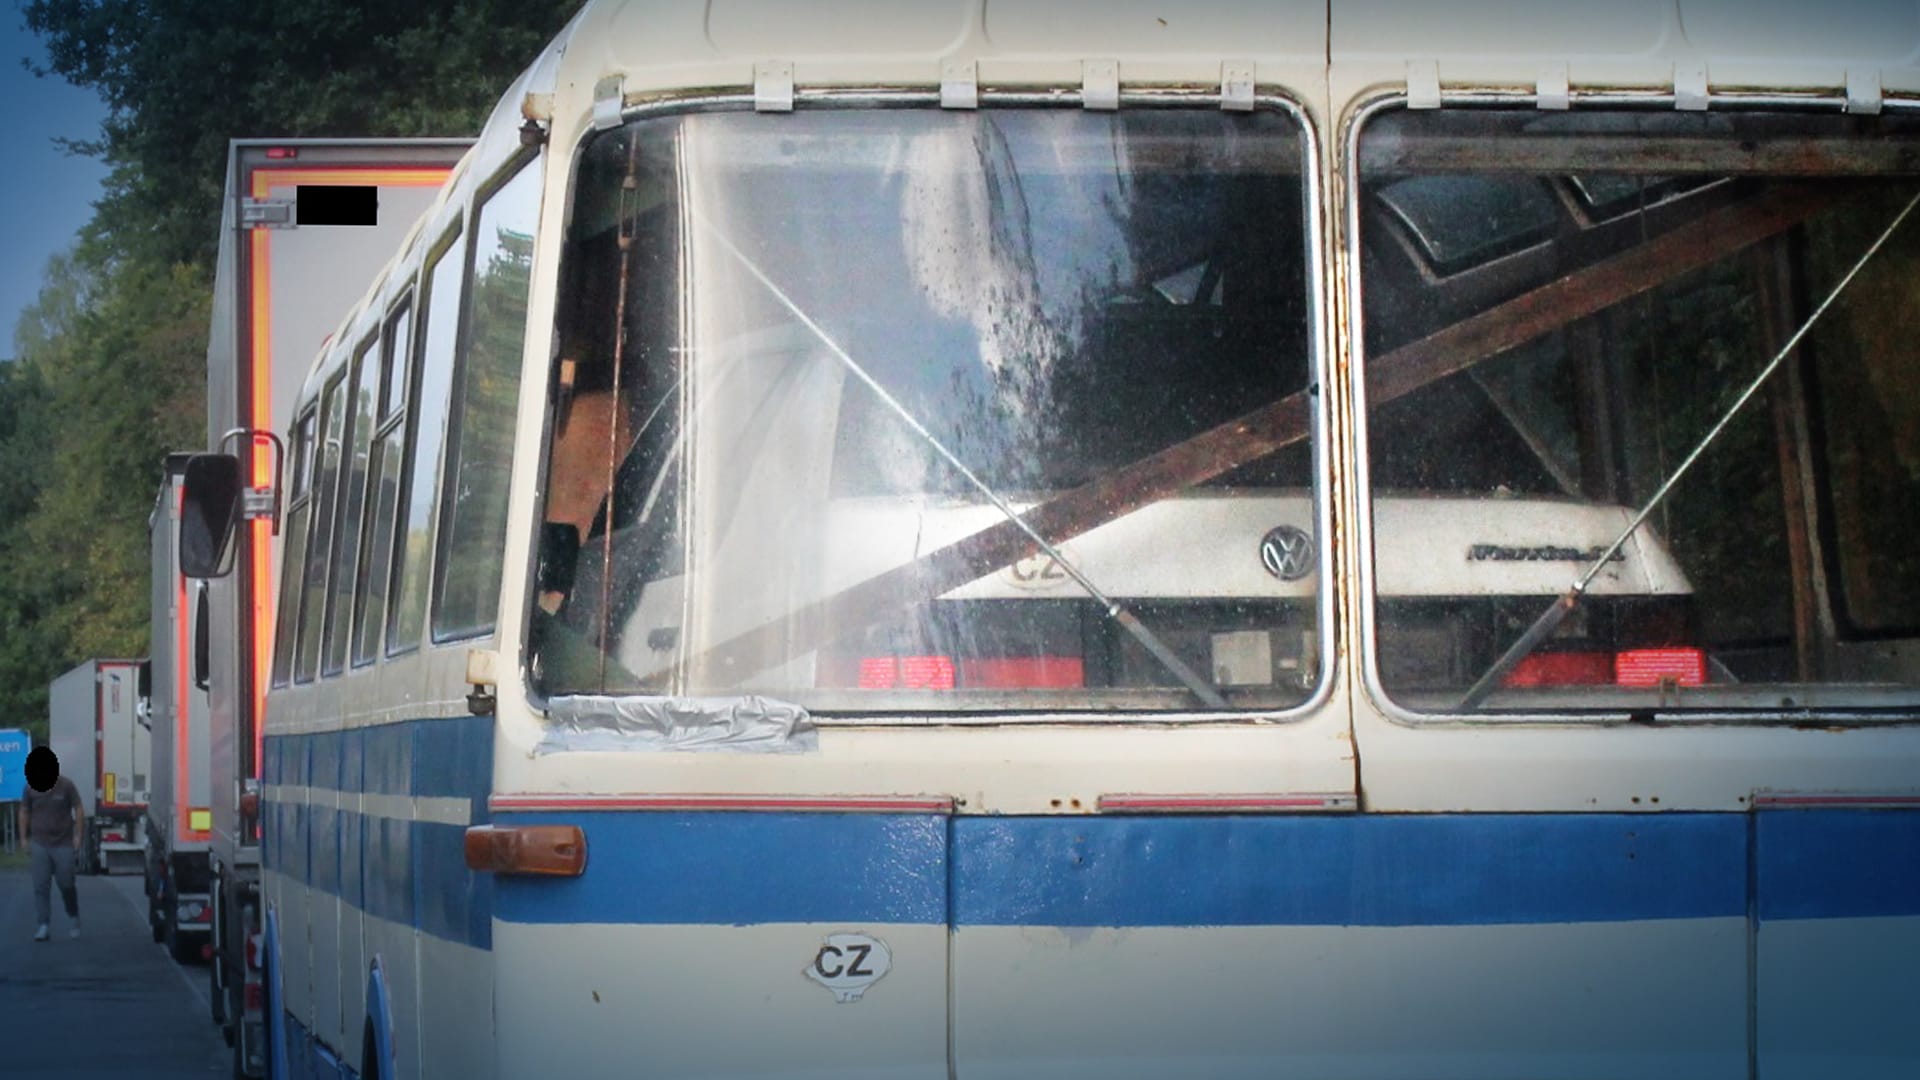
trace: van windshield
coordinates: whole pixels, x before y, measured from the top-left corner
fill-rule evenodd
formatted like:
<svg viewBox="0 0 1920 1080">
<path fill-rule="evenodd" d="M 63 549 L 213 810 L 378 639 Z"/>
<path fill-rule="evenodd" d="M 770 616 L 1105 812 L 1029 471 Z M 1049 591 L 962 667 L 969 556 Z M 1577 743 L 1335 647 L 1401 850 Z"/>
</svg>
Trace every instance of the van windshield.
<svg viewBox="0 0 1920 1080">
<path fill-rule="evenodd" d="M 1301 402 L 1313 360 L 1300 131 L 1292 117 L 1272 112 L 1025 110 L 805 111 L 781 118 L 727 112 L 639 121 L 594 139 L 583 153 L 564 262 L 535 647 L 536 687 L 544 693 L 768 694 L 821 710 L 1184 709 L 1203 701 L 1267 710 L 1304 699 L 1318 669 L 1308 425 L 1170 484 L 1121 471 L 1277 402 Z M 1054 514 L 1044 548 L 1025 538 L 955 559 L 939 553 L 1035 506 Z M 1292 558 L 1278 574 L 1263 562 L 1263 542 L 1281 528 Z M 1146 629 L 1130 634 L 1088 583 Z M 1127 491 L 1097 490 L 1118 475 Z"/>
</svg>

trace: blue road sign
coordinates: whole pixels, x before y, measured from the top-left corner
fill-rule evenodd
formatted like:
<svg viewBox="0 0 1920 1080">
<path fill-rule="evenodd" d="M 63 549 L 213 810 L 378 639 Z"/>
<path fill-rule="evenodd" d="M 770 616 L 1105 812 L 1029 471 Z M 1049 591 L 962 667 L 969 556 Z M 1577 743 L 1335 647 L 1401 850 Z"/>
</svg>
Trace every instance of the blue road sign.
<svg viewBox="0 0 1920 1080">
<path fill-rule="evenodd" d="M 25 783 L 24 767 L 31 748 L 31 739 L 26 731 L 17 729 L 0 730 L 0 803 L 18 801 L 23 798 Z"/>
</svg>

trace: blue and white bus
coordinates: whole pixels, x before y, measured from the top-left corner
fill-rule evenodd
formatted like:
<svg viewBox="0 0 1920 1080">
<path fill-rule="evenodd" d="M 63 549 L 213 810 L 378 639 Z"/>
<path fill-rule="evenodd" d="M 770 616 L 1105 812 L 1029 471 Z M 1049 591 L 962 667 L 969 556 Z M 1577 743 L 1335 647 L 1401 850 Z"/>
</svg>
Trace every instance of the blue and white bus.
<svg viewBox="0 0 1920 1080">
<path fill-rule="evenodd" d="M 1920 1071 L 1920 581 L 1920 221 L 1920 9 L 1888 3 L 1235 2 L 636 0 L 589 4 L 512 88 L 420 224 L 318 357 L 292 412 L 261 804 L 265 949 L 276 1068 L 301 1076 L 1684 1078 L 1891 1077 Z M 188 512 L 225 521 L 211 457 Z"/>
</svg>

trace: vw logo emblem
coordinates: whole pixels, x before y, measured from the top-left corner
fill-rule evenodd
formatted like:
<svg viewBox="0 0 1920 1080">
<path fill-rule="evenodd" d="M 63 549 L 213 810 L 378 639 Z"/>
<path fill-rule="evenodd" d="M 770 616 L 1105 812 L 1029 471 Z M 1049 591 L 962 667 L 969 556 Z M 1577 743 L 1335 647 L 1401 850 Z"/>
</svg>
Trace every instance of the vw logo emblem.
<svg viewBox="0 0 1920 1080">
<path fill-rule="evenodd" d="M 1313 543 L 1311 537 L 1301 529 L 1288 525 L 1272 528 L 1262 539 L 1259 551 L 1262 564 L 1269 573 L 1284 581 L 1296 581 L 1309 575 L 1313 568 Z"/>
</svg>

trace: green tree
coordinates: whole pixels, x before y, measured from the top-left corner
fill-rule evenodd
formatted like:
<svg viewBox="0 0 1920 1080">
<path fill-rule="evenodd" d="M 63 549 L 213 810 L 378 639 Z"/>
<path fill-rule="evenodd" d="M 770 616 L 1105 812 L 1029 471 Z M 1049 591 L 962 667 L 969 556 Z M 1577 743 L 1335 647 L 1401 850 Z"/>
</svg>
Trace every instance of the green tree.
<svg viewBox="0 0 1920 1080">
<path fill-rule="evenodd" d="M 240 137 L 468 135 L 476 132 L 504 89 L 578 6 L 578 0 L 403 0 L 374 6 L 341 0 L 267 6 L 243 0 L 29 0 L 19 10 L 47 47 L 42 74 L 97 91 L 110 109 L 101 131 L 67 140 L 72 150 L 101 157 L 110 166 L 104 194 L 73 252 L 50 262 L 42 292 L 15 329 L 16 363 L 0 365 L 0 709 L 0 722 L 44 729 L 47 685 L 55 675 L 86 658 L 146 654 L 149 550 L 146 528 L 165 453 L 205 443 L 205 361 L 210 293 L 228 141 Z"/>
<path fill-rule="evenodd" d="M 102 156 L 112 169 L 89 235 L 159 261 L 211 265 L 228 139 L 236 137 L 467 135 L 475 132 L 514 75 L 530 62 L 578 6 L 578 0 L 401 0 L 373 5 L 351 0 L 305 0 L 298 4 L 262 4 L 249 0 L 31 0 L 21 9 L 28 26 L 43 37 L 49 58 L 44 71 L 99 92 L 111 110 L 98 139 L 76 141 L 76 149 Z"/>
</svg>

